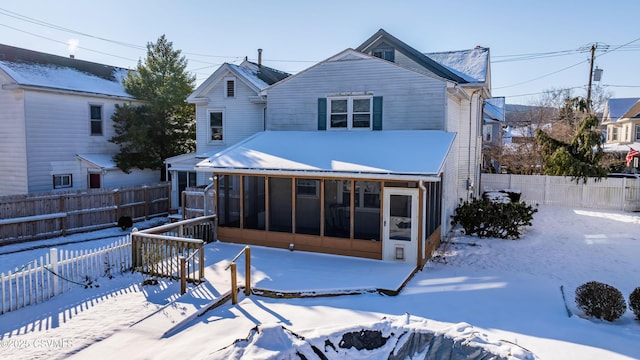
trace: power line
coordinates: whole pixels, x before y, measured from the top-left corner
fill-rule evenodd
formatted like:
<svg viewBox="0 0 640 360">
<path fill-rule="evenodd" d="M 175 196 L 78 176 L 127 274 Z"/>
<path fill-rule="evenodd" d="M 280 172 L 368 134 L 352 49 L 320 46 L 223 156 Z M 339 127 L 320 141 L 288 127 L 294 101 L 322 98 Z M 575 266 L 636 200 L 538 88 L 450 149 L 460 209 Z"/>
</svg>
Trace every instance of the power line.
<svg viewBox="0 0 640 360">
<path fill-rule="evenodd" d="M 505 86 L 492 88 L 495 90 L 496 89 L 502 89 L 516 86 L 528 83 L 537 80 L 550 76 L 569 69 L 575 67 L 584 63 L 586 61 L 580 61 L 580 62 L 550 73 L 534 78 L 521 82 Z"/>
</svg>

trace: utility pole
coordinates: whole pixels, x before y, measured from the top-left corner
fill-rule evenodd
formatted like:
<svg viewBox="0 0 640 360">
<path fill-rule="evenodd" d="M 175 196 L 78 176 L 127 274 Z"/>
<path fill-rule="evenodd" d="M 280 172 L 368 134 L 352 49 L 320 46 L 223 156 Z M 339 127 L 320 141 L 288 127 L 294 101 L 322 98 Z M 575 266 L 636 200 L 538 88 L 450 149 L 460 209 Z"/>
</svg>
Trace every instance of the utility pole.
<svg viewBox="0 0 640 360">
<path fill-rule="evenodd" d="M 589 77 L 587 93 L 587 110 L 590 114 L 591 110 L 591 91 L 593 74 L 593 70 L 595 55 L 595 51 L 597 47 L 597 44 L 593 44 L 590 49 L 591 55 L 590 64 Z"/>
</svg>

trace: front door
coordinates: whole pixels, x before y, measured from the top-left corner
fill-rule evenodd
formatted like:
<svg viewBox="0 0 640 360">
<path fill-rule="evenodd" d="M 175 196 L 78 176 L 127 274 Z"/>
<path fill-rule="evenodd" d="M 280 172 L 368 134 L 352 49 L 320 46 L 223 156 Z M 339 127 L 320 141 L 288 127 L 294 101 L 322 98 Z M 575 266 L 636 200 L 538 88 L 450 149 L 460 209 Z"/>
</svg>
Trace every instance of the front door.
<svg viewBox="0 0 640 360">
<path fill-rule="evenodd" d="M 384 188 L 384 206 L 383 229 L 383 260 L 389 261 L 404 262 L 413 264 L 417 263 L 418 225 L 418 189 Z"/>
</svg>

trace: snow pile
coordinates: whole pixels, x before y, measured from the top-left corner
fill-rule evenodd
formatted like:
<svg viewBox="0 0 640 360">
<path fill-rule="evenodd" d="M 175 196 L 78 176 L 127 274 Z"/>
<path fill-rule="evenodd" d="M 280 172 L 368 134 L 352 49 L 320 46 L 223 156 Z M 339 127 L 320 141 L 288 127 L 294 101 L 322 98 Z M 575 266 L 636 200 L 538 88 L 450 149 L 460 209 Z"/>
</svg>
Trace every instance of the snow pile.
<svg viewBox="0 0 640 360">
<path fill-rule="evenodd" d="M 505 342 L 492 340 L 469 324 L 461 323 L 443 328 L 441 323 L 416 317 L 404 316 L 389 317 L 376 322 L 352 327 L 329 329 L 317 329 L 316 336 L 305 338 L 276 323 L 266 324 L 254 327 L 247 338 L 235 341 L 232 345 L 210 355 L 208 359 L 261 359 L 268 360 L 291 359 L 367 359 L 375 358 L 394 359 L 433 359 L 456 360 L 493 359 L 535 359 L 534 355 L 522 348 Z"/>
</svg>

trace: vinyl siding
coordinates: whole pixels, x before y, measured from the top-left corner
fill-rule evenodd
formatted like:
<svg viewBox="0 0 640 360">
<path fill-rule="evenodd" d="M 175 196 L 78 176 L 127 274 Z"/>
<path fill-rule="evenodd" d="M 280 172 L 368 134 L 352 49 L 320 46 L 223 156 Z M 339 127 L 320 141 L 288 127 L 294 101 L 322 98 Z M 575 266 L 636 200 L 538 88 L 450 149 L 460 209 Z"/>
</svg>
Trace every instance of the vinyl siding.
<svg viewBox="0 0 640 360">
<path fill-rule="evenodd" d="M 8 90 L 2 89 L 2 85 L 12 81 L 0 70 L 0 155 L 0 196 L 6 195 L 23 194 L 28 191 L 27 178 L 27 168 L 26 143 L 24 121 L 24 94 L 22 90 Z"/>
<path fill-rule="evenodd" d="M 223 149 L 245 139 L 250 136 L 256 133 L 264 130 L 264 104 L 258 104 L 252 103 L 249 99 L 258 95 L 254 90 L 239 79 L 236 79 L 236 93 L 234 98 L 226 98 L 224 93 L 225 89 L 224 81 L 220 81 L 212 87 L 210 91 L 206 96 L 209 100 L 208 103 L 200 103 L 196 104 L 197 143 L 196 153 L 202 153 L 218 149 Z M 223 125 L 223 141 L 219 143 L 209 141 L 209 127 L 208 110 L 221 110 L 224 112 Z M 221 79 L 230 74 L 221 75 Z"/>
<path fill-rule="evenodd" d="M 444 126 L 446 83 L 440 80 L 411 71 L 380 59 L 361 59 L 355 60 L 332 61 L 320 64 L 295 77 L 268 89 L 267 130 L 317 130 L 318 122 L 317 115 L 318 107 L 317 98 L 343 93 L 365 93 L 383 97 L 383 105 L 382 130 L 442 130 Z"/>
<path fill-rule="evenodd" d="M 108 141 L 115 134 L 111 118 L 115 109 L 115 104 L 123 102 L 114 99 L 91 96 L 32 91 L 26 91 L 24 95 L 27 143 L 28 192 L 35 192 L 49 191 L 53 189 L 52 175 L 72 172 L 73 178 L 73 189 L 81 189 L 86 188 L 86 173 L 82 172 L 82 168 L 76 158 L 76 154 L 85 153 L 118 153 L 119 146 Z M 90 136 L 90 119 L 89 108 L 90 104 L 102 105 L 103 136 Z"/>
</svg>

